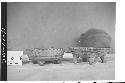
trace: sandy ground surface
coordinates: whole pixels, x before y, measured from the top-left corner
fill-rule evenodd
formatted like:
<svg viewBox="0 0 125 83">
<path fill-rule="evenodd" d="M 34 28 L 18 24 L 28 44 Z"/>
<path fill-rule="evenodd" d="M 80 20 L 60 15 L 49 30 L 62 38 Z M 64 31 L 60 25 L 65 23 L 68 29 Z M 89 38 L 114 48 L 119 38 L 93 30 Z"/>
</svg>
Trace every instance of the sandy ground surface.
<svg viewBox="0 0 125 83">
<path fill-rule="evenodd" d="M 50 63 L 45 65 L 46 66 L 40 66 L 37 64 L 29 63 L 22 66 L 8 66 L 7 73 L 7 77 L 8 81 L 60 81 L 58 80 L 65 81 L 63 80 L 67 81 L 71 81 L 84 80 L 115 80 L 115 60 L 114 55 L 108 55 L 108 57 L 106 57 L 107 61 L 107 63 L 101 63 L 99 62 L 94 65 L 89 65 L 88 62 L 82 62 L 75 64 L 72 63 L 72 58 L 66 58 L 63 60 L 61 64 L 54 64 Z"/>
</svg>

